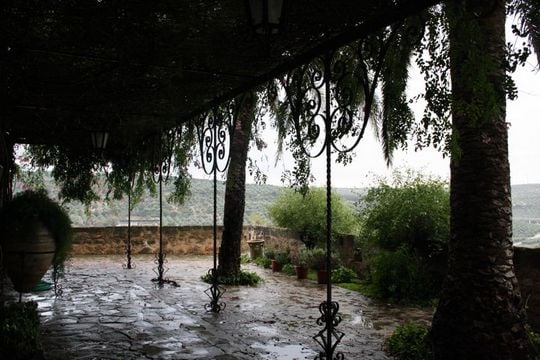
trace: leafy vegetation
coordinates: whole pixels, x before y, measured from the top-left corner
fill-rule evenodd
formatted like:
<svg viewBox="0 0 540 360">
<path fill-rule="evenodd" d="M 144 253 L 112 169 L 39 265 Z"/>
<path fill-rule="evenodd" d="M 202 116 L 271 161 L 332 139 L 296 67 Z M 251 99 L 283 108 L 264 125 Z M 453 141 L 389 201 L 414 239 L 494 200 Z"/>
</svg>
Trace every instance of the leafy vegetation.
<svg viewBox="0 0 540 360">
<path fill-rule="evenodd" d="M 396 173 L 392 182 L 381 181 L 378 186 L 369 190 L 362 200 L 362 205 L 359 209 L 362 245 L 368 264 L 367 278 L 376 294 L 384 298 L 390 298 L 396 301 L 428 301 L 439 293 L 446 269 L 447 244 L 449 237 L 449 194 L 443 182 L 410 173 L 402 174 Z"/>
<path fill-rule="evenodd" d="M 434 358 L 429 343 L 429 328 L 410 322 L 405 324 L 398 326 L 394 332 L 385 342 L 386 347 L 389 354 L 399 360 L 430 360 Z"/>
<path fill-rule="evenodd" d="M 219 275 L 217 279 L 219 284 L 228 285 L 243 285 L 254 286 L 258 284 L 264 280 L 257 274 L 258 273 L 241 270 L 238 274 L 232 275 L 223 276 Z M 212 273 L 207 273 L 201 276 L 201 280 L 207 283 L 212 283 Z"/>
<path fill-rule="evenodd" d="M 534 238 L 535 235 L 540 234 L 540 185 L 536 184 L 512 185 L 513 215 L 513 234 L 515 243 L 535 247 L 540 246 L 540 237 Z M 192 185 L 183 205 L 175 203 L 164 202 L 163 222 L 167 226 L 208 225 L 212 223 L 211 209 L 212 207 L 211 198 L 207 196 L 212 184 L 210 180 L 192 179 Z M 75 227 L 112 226 L 125 224 L 127 219 L 127 197 L 121 199 L 114 199 L 96 201 L 87 207 L 76 201 L 63 204 Z M 277 200 L 283 188 L 277 186 L 257 184 L 246 184 L 246 208 L 245 225 L 261 225 L 268 226 L 272 222 L 268 213 L 268 207 Z M 140 225 L 157 224 L 159 209 L 158 199 L 155 193 L 144 192 L 132 211 L 133 224 Z M 18 193 L 29 188 L 34 189 L 45 188 L 52 199 L 57 198 L 58 188 L 46 172 L 43 177 L 26 171 L 15 185 L 15 189 Z M 362 201 L 358 202 L 358 197 L 366 194 L 364 189 L 355 190 L 346 188 L 338 188 L 333 190 L 340 195 L 348 205 L 352 205 L 355 201 L 362 207 Z M 221 204 L 224 188 L 224 184 L 220 182 L 218 186 L 218 222 L 222 217 L 222 208 Z M 164 198 L 169 198 L 175 187 L 170 183 L 164 185 Z M 102 198 L 106 198 L 107 188 L 103 183 L 97 185 L 97 192 Z"/>
<path fill-rule="evenodd" d="M 275 253 L 274 260 L 275 260 L 282 265 L 284 265 L 291 264 L 291 260 L 289 252 L 285 251 L 279 251 Z"/>
<path fill-rule="evenodd" d="M 37 312 L 37 305 L 34 301 L 20 304 L 11 304 L 8 306 L 0 306 L 0 358 L 7 358 L 17 360 L 38 359 L 42 358 L 42 353 L 39 333 L 39 316 Z"/>
<path fill-rule="evenodd" d="M 71 246 L 72 232 L 71 225 L 71 221 L 66 211 L 58 204 L 49 198 L 45 190 L 36 191 L 28 190 L 16 194 L 11 201 L 7 203 L 0 213 L 0 226 L 5 242 L 9 239 L 13 241 L 18 239 L 25 240 L 34 237 L 41 223 L 50 232 L 55 241 L 56 249 L 54 260 L 54 264 L 62 264 L 66 257 Z"/>
<path fill-rule="evenodd" d="M 535 332 L 529 331 L 528 334 L 532 352 L 531 356 L 532 356 L 534 360 L 540 360 L 540 334 Z"/>
<path fill-rule="evenodd" d="M 322 270 L 326 269 L 326 251 L 319 247 L 311 249 L 306 249 L 304 255 L 306 263 L 309 269 L 318 270 Z"/>
<path fill-rule="evenodd" d="M 283 273 L 291 276 L 296 274 L 296 271 L 294 265 L 290 264 L 292 263 L 288 263 L 284 265 L 281 271 Z"/>
<path fill-rule="evenodd" d="M 263 257 L 259 257 L 253 260 L 256 265 L 267 269 L 271 267 L 271 259 L 265 256 L 261 256 Z"/>
<path fill-rule="evenodd" d="M 326 235 L 326 193 L 324 189 L 313 188 L 304 195 L 298 192 L 288 189 L 283 190 L 279 197 L 269 208 L 269 214 L 273 221 L 278 226 L 297 231 L 301 234 L 302 241 L 310 248 L 324 243 Z M 355 219 L 353 210 L 335 191 L 332 195 L 332 228 L 333 234 L 349 234 L 355 231 L 357 223 Z"/>
<path fill-rule="evenodd" d="M 355 272 L 351 269 L 344 266 L 340 266 L 337 268 L 332 270 L 332 282 L 335 283 L 350 283 L 357 277 Z"/>
</svg>

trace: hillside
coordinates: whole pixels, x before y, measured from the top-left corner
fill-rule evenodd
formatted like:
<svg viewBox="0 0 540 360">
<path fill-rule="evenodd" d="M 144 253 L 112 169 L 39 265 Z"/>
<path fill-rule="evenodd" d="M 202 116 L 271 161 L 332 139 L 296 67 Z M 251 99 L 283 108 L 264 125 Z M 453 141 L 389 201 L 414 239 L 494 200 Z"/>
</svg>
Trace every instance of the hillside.
<svg viewBox="0 0 540 360">
<path fill-rule="evenodd" d="M 516 185 L 512 186 L 513 216 L 513 231 L 514 243 L 524 246 L 529 246 L 540 247 L 540 184 L 528 184 L 524 185 Z"/>
<path fill-rule="evenodd" d="M 165 200 L 172 188 L 170 184 L 164 186 L 163 221 L 165 226 L 212 225 L 212 181 L 208 180 L 192 179 L 191 194 L 184 205 L 169 204 Z M 513 225 L 514 242 L 523 246 L 529 246 L 540 247 L 540 184 L 512 185 L 513 209 Z M 66 204 L 71 218 L 75 226 L 80 227 L 125 225 L 127 221 L 127 197 L 120 201 L 100 202 L 95 203 L 88 209 L 76 202 Z M 245 224 L 271 224 L 266 208 L 279 196 L 282 186 L 247 184 L 246 192 Z M 157 224 L 159 219 L 159 203 L 157 195 L 153 196 L 146 194 L 144 200 L 136 206 L 132 212 L 132 225 L 138 225 Z M 352 206 L 366 190 L 360 189 L 339 188 L 335 190 Z M 224 190 L 224 182 L 219 181 L 217 186 L 218 210 L 218 223 L 222 222 Z M 57 192 L 51 178 L 46 178 L 46 185 L 52 195 L 56 196 Z"/>
</svg>

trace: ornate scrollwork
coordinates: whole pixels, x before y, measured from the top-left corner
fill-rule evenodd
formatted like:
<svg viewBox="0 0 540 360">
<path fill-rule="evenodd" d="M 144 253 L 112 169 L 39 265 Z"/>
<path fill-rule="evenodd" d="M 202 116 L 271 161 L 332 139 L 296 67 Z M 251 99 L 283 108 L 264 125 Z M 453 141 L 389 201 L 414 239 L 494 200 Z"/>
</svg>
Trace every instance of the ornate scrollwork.
<svg viewBox="0 0 540 360">
<path fill-rule="evenodd" d="M 225 303 L 220 301 L 222 295 L 226 292 L 225 288 L 219 286 L 217 279 L 217 271 L 214 267 L 208 271 L 212 278 L 212 284 L 209 288 L 205 290 L 205 294 L 209 297 L 210 303 L 205 304 L 205 310 L 209 312 L 218 313 L 225 309 L 226 305 Z"/>
<path fill-rule="evenodd" d="M 201 166 L 207 175 L 213 175 L 213 268 L 208 271 L 212 278 L 212 285 L 204 293 L 210 298 L 210 302 L 204 306 L 207 311 L 218 313 L 224 309 L 226 305 L 219 301 L 225 290 L 218 285 L 217 276 L 217 177 L 217 173 L 226 171 L 230 161 L 230 143 L 234 131 L 233 122 L 236 112 L 232 102 L 220 107 L 214 109 L 200 117 L 197 126 L 197 134 L 201 156 Z"/>
<path fill-rule="evenodd" d="M 327 270 L 331 273 L 331 263 L 330 258 L 332 243 L 331 194 L 331 181 L 332 153 L 338 153 L 338 159 L 348 159 L 350 153 L 357 147 L 365 132 L 374 105 L 376 88 L 383 68 L 384 58 L 396 32 L 394 28 L 366 38 L 358 42 L 329 53 L 315 59 L 310 63 L 291 71 L 283 80 L 287 103 L 292 119 L 296 136 L 296 144 L 305 155 L 315 159 L 325 153 L 326 161 L 327 211 L 326 228 Z M 327 299 L 319 308 L 322 315 L 317 321 L 318 325 L 326 325 L 314 338 L 325 351 L 320 353 L 318 359 L 343 359 L 344 355 L 340 353 L 335 354 L 335 348 L 345 334 L 335 329 L 342 318 L 338 315 L 339 305 L 332 301 L 332 284 L 330 279 L 327 286 Z"/>
<path fill-rule="evenodd" d="M 167 273 L 169 269 L 165 265 L 168 261 L 166 258 L 166 254 L 160 251 L 161 252 L 157 253 L 154 262 L 158 267 L 152 268 L 157 277 L 152 279 L 151 282 L 156 282 L 159 287 L 163 287 L 164 284 L 168 284 L 174 287 L 178 287 L 179 286 L 177 282 L 173 280 L 167 279 L 163 276 Z"/>
<path fill-rule="evenodd" d="M 231 103 L 220 108 L 216 108 L 200 117 L 197 127 L 197 133 L 201 156 L 201 166 L 206 174 L 210 175 L 216 172 L 225 172 L 230 161 L 229 146 L 233 131 L 233 118 L 235 113 Z"/>
<path fill-rule="evenodd" d="M 285 78 L 283 84 L 299 144 L 305 154 L 313 158 L 322 155 L 327 145 L 331 145 L 333 151 L 340 153 L 349 153 L 357 147 L 365 132 L 375 100 L 375 95 L 386 53 L 395 35 L 395 29 L 378 36 L 370 37 L 320 57 L 311 62 L 292 71 Z"/>
<path fill-rule="evenodd" d="M 325 327 L 313 337 L 323 349 L 316 358 L 322 360 L 340 360 L 344 359 L 343 353 L 335 352 L 336 347 L 341 341 L 344 335 L 344 333 L 336 329 L 342 319 L 339 313 L 339 304 L 336 302 L 326 302 L 326 301 L 320 304 L 319 309 L 321 315 L 317 320 L 317 324 Z"/>
<path fill-rule="evenodd" d="M 174 145 L 177 138 L 177 129 L 175 128 L 165 132 L 161 132 L 154 140 L 153 160 L 154 164 L 153 179 L 156 183 L 163 180 L 168 181 L 172 167 L 174 149 Z"/>
<path fill-rule="evenodd" d="M 59 297 L 63 296 L 63 287 L 59 280 L 63 277 L 64 271 L 64 265 L 62 264 L 55 264 L 57 263 L 53 264 L 53 269 L 52 276 L 54 289 L 55 297 Z"/>
</svg>

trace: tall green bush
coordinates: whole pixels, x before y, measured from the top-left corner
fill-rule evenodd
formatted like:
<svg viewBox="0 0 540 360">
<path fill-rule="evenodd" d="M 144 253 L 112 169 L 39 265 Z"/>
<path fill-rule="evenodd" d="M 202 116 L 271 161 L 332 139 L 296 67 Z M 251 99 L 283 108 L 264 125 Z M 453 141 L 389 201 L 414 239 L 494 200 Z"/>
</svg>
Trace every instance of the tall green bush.
<svg viewBox="0 0 540 360">
<path fill-rule="evenodd" d="M 361 226 L 360 238 L 368 263 L 368 278 L 378 296 L 400 300 L 425 301 L 437 296 L 446 271 L 446 258 L 449 235 L 449 195 L 446 184 L 441 181 L 408 172 L 404 174 L 395 174 L 392 181 L 381 181 L 378 186 L 369 190 L 359 203 L 358 207 Z"/>
<path fill-rule="evenodd" d="M 310 248 L 324 243 L 326 235 L 326 190 L 319 188 L 312 188 L 304 195 L 287 188 L 281 193 L 279 197 L 269 208 L 269 214 L 272 220 L 275 225 L 297 231 L 301 234 L 303 242 Z M 357 228 L 357 221 L 354 214 L 354 209 L 345 203 L 341 196 L 336 193 L 332 193 L 332 226 L 333 234 L 349 234 L 354 233 Z"/>
</svg>

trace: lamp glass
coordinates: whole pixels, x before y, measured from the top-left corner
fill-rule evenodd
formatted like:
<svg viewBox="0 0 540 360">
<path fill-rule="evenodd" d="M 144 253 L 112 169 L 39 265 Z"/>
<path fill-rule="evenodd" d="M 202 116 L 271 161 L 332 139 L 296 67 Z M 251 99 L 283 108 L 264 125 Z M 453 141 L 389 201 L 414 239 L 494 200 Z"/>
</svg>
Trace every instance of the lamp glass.
<svg viewBox="0 0 540 360">
<path fill-rule="evenodd" d="M 97 150 L 104 150 L 106 147 L 109 135 L 108 132 L 101 132 L 97 131 L 91 133 L 91 137 L 92 143 L 93 148 Z"/>
<path fill-rule="evenodd" d="M 256 33 L 261 35 L 268 34 L 277 34 L 279 31 L 279 25 L 280 25 L 283 7 L 283 0 L 249 0 L 249 4 L 252 23 Z"/>
</svg>

